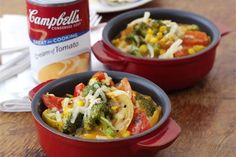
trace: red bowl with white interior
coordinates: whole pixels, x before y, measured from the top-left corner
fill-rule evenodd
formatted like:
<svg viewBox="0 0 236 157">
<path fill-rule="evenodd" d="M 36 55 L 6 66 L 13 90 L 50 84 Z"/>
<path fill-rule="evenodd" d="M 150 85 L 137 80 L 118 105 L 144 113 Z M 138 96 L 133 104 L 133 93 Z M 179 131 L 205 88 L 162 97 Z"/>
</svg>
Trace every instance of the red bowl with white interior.
<svg viewBox="0 0 236 157">
<path fill-rule="evenodd" d="M 143 9 L 135 10 L 123 13 L 112 19 L 108 22 L 103 31 L 102 40 L 97 42 L 93 45 L 92 50 L 97 59 L 106 65 L 109 69 L 113 70 L 126 72 L 131 73 L 142 76 L 149 79 L 157 84 L 166 91 L 170 91 L 184 88 L 192 86 L 200 80 L 202 79 L 209 73 L 213 66 L 215 58 L 217 46 L 219 45 L 222 36 L 229 32 L 225 29 L 219 30 L 215 24 L 209 20 L 203 17 L 193 13 L 177 10 L 171 9 L 149 8 L 147 9 Z M 151 18 L 156 19 L 171 20 L 178 23 L 191 24 L 195 24 L 199 26 L 201 30 L 209 35 L 211 39 L 211 43 L 203 50 L 193 55 L 178 58 L 168 59 L 151 59 L 136 57 L 122 52 L 114 46 L 111 41 L 120 33 L 120 31 L 126 28 L 128 23 L 129 23 L 135 19 L 142 17 L 146 11 L 151 12 Z"/>
</svg>

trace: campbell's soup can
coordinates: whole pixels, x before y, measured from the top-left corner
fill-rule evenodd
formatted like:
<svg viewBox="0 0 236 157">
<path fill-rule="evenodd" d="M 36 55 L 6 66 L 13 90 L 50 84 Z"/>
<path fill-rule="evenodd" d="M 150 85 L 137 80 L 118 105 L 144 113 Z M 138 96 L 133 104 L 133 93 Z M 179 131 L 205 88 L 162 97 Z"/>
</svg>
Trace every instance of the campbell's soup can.
<svg viewBox="0 0 236 157">
<path fill-rule="evenodd" d="M 62 77 L 70 74 L 82 72 L 89 70 L 90 66 L 90 42 L 89 19 L 89 15 L 88 0 L 26 0 L 27 6 L 28 23 L 29 27 L 30 47 L 31 68 L 34 78 L 39 82 L 43 82 L 50 79 L 54 79 Z"/>
</svg>

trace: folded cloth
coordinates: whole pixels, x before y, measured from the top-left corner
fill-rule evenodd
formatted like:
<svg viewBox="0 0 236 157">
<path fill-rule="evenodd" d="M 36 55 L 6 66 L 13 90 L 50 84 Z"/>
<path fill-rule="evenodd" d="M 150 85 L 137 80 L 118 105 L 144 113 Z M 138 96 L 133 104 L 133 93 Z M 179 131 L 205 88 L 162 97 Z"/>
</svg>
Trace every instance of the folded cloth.
<svg viewBox="0 0 236 157">
<path fill-rule="evenodd" d="M 31 111 L 30 100 L 29 102 L 28 98 L 22 98 L 20 99 L 13 99 L 4 101 L 0 103 L 0 111 L 5 112 L 22 112 Z"/>
</svg>

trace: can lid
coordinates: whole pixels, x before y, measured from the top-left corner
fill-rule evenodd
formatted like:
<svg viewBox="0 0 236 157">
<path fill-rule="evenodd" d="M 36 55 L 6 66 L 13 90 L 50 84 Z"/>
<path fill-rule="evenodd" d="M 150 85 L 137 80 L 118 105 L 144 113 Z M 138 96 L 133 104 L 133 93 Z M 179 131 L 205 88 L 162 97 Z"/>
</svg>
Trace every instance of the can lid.
<svg viewBox="0 0 236 157">
<path fill-rule="evenodd" d="M 71 3 L 79 0 L 27 0 L 33 3 L 44 5 L 55 5 L 66 4 Z"/>
</svg>

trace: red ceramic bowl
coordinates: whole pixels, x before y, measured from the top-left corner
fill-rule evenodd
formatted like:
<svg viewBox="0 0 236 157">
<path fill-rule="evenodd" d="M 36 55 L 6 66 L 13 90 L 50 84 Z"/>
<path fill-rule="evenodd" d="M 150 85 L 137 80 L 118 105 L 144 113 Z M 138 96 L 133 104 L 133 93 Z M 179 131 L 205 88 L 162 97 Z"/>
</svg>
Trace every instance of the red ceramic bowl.
<svg viewBox="0 0 236 157">
<path fill-rule="evenodd" d="M 153 83 L 143 78 L 130 74 L 119 72 L 107 71 L 108 75 L 112 77 L 115 82 L 116 82 L 124 77 L 128 78 L 133 89 L 140 92 L 151 96 L 156 102 L 162 106 L 163 112 L 160 121 L 152 128 L 140 134 L 125 138 L 110 140 L 91 140 L 83 139 L 64 134 L 49 126 L 42 120 L 41 114 L 46 109 L 41 99 L 42 95 L 48 92 L 53 93 L 58 96 L 62 96 L 66 93 L 72 93 L 75 85 L 81 82 L 86 83 L 90 77 L 95 73 L 93 72 L 89 72 L 72 75 L 67 77 L 42 84 L 32 90 L 29 95 L 32 100 L 32 104 L 31 106 L 33 115 L 37 130 L 39 142 L 43 149 L 49 157 L 123 157 L 129 157 L 133 156 L 142 157 L 152 156 L 158 152 L 158 150 L 162 149 L 170 145 L 177 137 L 180 133 L 180 128 L 174 120 L 170 116 L 171 107 L 168 97 L 163 90 Z"/>
<path fill-rule="evenodd" d="M 97 42 L 92 48 L 92 50 L 96 58 L 113 70 L 128 72 L 142 76 L 151 80 L 157 84 L 163 89 L 167 91 L 185 88 L 193 85 L 207 75 L 207 74 L 212 68 L 214 61 L 217 47 L 220 41 L 222 35 L 226 34 L 227 32 L 220 33 L 216 25 L 207 19 L 201 16 L 188 12 L 170 9 L 162 9 L 151 8 L 145 9 L 136 10 L 124 13 L 114 18 L 108 22 L 103 31 L 102 40 Z M 180 58 L 168 59 L 153 59 L 139 58 L 122 52 L 112 45 L 111 40 L 122 30 L 126 28 L 128 23 L 134 19 L 142 17 L 145 11 L 149 11 L 151 14 L 151 18 L 158 19 L 168 19 L 180 23 L 192 24 L 196 24 L 205 32 L 211 37 L 212 41 L 210 45 L 205 49 L 197 54 Z"/>
</svg>

